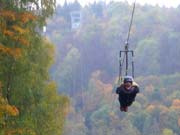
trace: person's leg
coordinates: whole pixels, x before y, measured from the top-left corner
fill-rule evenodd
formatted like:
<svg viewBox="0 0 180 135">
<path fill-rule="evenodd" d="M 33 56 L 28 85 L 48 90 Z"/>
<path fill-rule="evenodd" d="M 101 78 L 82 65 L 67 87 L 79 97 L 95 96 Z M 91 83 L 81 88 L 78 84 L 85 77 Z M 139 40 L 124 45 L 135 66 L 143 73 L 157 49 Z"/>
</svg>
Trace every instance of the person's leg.
<svg viewBox="0 0 180 135">
<path fill-rule="evenodd" d="M 124 107 L 120 106 L 120 111 L 124 111 Z"/>
<path fill-rule="evenodd" d="M 119 100 L 120 104 L 120 111 L 125 111 L 126 113 L 128 109 L 125 101 L 123 100 Z"/>
<path fill-rule="evenodd" d="M 131 94 L 131 96 L 129 98 L 128 103 L 127 101 L 127 106 L 131 106 L 134 101 L 135 101 L 136 93 L 135 93 Z"/>
<path fill-rule="evenodd" d="M 126 106 L 125 108 L 124 106 L 124 111 L 127 112 L 128 110 L 128 106 Z"/>
</svg>

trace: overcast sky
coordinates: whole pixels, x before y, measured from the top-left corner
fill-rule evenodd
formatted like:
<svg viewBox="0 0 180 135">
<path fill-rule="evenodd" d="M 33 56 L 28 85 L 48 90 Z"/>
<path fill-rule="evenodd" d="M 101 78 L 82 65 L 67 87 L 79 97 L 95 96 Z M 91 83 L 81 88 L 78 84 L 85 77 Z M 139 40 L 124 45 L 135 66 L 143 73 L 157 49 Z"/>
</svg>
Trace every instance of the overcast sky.
<svg viewBox="0 0 180 135">
<path fill-rule="evenodd" d="M 159 4 L 157 5 L 161 6 L 172 7 L 176 7 L 180 4 L 180 0 L 136 0 L 137 3 L 143 4 L 147 4 L 145 3 L 153 5 Z M 113 1 L 111 0 L 78 0 L 81 4 L 82 5 L 83 5 L 94 2 L 95 1 L 104 1 L 108 2 Z M 129 3 L 133 3 L 135 0 L 112 0 L 114 1 L 128 1 Z M 64 0 L 57 0 L 57 3 L 62 3 L 60 4 L 64 3 Z M 67 0 L 67 2 L 71 2 L 75 0 Z"/>
</svg>

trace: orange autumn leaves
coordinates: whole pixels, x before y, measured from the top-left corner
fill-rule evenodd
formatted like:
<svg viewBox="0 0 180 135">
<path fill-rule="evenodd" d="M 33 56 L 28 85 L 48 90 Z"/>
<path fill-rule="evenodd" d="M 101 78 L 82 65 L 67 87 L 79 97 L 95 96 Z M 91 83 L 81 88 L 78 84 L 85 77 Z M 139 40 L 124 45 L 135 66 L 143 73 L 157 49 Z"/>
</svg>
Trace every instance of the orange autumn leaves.
<svg viewBox="0 0 180 135">
<path fill-rule="evenodd" d="M 172 108 L 175 109 L 180 109 L 180 99 L 174 99 L 172 103 Z"/>
<path fill-rule="evenodd" d="M 25 134 L 32 135 L 36 135 L 36 134 L 33 130 L 27 129 L 10 129 L 5 131 L 5 135 L 13 135 L 17 134 L 20 135 Z"/>
<path fill-rule="evenodd" d="M 4 53 L 8 54 L 16 58 L 20 57 L 21 55 L 21 49 L 19 48 L 13 48 L 13 49 L 8 47 L 4 47 L 4 46 L 0 44 L 0 51 Z"/>
<path fill-rule="evenodd" d="M 175 110 L 179 112 L 180 108 L 180 99 L 175 99 L 171 101 L 173 102 L 172 103 L 170 107 L 168 107 L 158 104 L 152 104 L 148 105 L 146 109 L 148 112 L 152 112 L 158 109 L 161 110 L 161 114 L 165 114 L 171 111 Z M 180 126 L 180 113 L 178 113 L 178 117 L 177 121 L 179 128 Z"/>
<path fill-rule="evenodd" d="M 37 18 L 32 13 L 28 12 L 21 12 L 19 13 L 14 11 L 8 10 L 1 10 L 0 13 L 0 52 L 4 54 L 12 56 L 16 58 L 20 57 L 21 55 L 22 47 L 24 46 L 28 46 L 30 43 L 29 39 L 29 35 L 31 28 L 28 24 L 31 22 L 35 21 Z"/>
<path fill-rule="evenodd" d="M 19 110 L 14 106 L 13 105 L 9 105 L 5 99 L 1 96 L 0 97 L 0 119 L 5 115 L 13 116 L 17 116 L 19 114 Z"/>
<path fill-rule="evenodd" d="M 17 116 L 19 114 L 19 110 L 13 105 L 9 105 L 7 100 L 4 98 L 3 99 L 2 92 L 2 85 L 0 81 L 0 120 L 6 115 L 13 116 Z"/>
</svg>

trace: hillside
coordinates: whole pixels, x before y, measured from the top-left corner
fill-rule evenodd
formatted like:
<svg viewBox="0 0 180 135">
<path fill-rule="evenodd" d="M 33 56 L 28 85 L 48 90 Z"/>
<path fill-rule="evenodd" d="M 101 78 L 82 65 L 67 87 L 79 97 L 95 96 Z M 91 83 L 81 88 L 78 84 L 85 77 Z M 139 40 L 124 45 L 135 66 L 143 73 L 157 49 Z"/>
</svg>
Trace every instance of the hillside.
<svg viewBox="0 0 180 135">
<path fill-rule="evenodd" d="M 119 50 L 124 48 L 125 40 L 126 40 L 132 6 L 122 2 L 113 2 L 106 4 L 102 2 L 89 5 L 85 7 L 81 7 L 77 2 L 68 4 L 66 2 L 65 5 L 57 8 L 56 14 L 48 22 L 46 36 L 55 44 L 56 50 L 56 63 L 50 71 L 53 79 L 57 81 L 59 93 L 64 93 L 71 97 L 71 112 L 67 120 L 65 135 L 110 135 L 119 134 L 144 135 L 148 133 L 148 135 L 176 135 L 180 134 L 180 85 L 180 64 L 179 60 L 180 56 L 180 22 L 179 17 L 180 7 L 176 8 L 155 7 L 148 5 L 143 6 L 137 5 L 132 28 L 130 42 L 130 48 L 135 51 L 135 80 L 140 84 L 140 93 L 129 112 L 125 114 L 120 112 L 117 97 L 113 92 L 114 85 L 118 76 L 118 71 L 119 65 L 118 60 Z M 82 26 L 75 30 L 71 30 L 70 25 L 70 18 L 69 13 L 75 9 L 79 9 L 82 13 Z"/>
</svg>

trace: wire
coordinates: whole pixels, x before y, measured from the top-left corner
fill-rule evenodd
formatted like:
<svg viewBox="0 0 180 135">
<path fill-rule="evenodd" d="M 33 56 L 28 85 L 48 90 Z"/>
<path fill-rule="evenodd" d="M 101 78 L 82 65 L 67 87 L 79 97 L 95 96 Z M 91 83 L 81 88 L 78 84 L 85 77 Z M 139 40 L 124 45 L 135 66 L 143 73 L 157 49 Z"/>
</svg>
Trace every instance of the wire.
<svg viewBox="0 0 180 135">
<path fill-rule="evenodd" d="M 135 0 L 133 6 L 133 8 L 130 22 L 128 34 L 126 42 L 127 47 L 129 42 L 130 36 L 130 34 L 132 26 L 134 15 L 136 4 L 136 0 Z"/>
<path fill-rule="evenodd" d="M 118 84 L 121 84 L 122 82 L 122 69 L 124 64 L 125 58 L 125 53 L 121 62 L 121 57 L 120 55 L 119 66 L 119 77 Z"/>
</svg>

